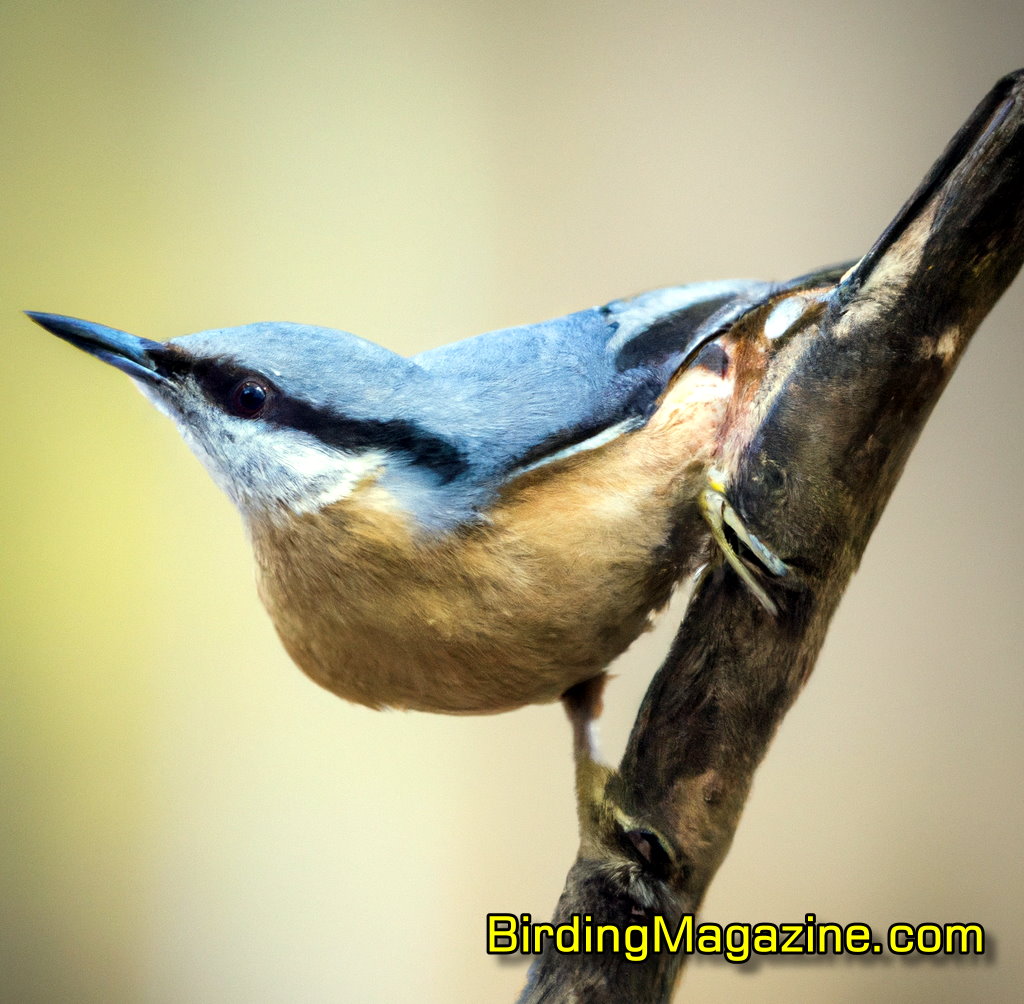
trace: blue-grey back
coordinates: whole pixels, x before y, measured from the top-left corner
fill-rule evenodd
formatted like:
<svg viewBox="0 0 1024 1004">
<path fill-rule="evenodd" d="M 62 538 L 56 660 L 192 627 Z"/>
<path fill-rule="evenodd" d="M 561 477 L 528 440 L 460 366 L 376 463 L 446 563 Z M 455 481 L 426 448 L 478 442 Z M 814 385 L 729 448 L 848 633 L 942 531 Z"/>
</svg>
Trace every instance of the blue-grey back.
<svg viewBox="0 0 1024 1004">
<path fill-rule="evenodd" d="M 268 376 L 288 399 L 301 406 L 304 428 L 354 430 L 362 442 L 374 441 L 400 452 L 421 438 L 430 449 L 421 449 L 416 463 L 428 465 L 439 444 L 446 444 L 444 477 L 484 485 L 618 425 L 643 424 L 669 379 L 702 337 L 771 291 L 767 283 L 728 281 L 662 289 L 541 323 L 485 333 L 407 358 L 346 332 L 302 325 L 267 323 L 204 332 L 172 340 L 185 351 L 208 357 L 226 358 Z"/>
</svg>

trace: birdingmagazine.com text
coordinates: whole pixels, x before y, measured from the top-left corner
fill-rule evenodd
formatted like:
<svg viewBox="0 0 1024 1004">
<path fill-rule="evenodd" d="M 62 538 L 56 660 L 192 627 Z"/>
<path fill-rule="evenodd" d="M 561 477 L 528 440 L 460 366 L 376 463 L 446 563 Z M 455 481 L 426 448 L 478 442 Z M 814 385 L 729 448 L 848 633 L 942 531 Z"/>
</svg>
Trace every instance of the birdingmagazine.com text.
<svg viewBox="0 0 1024 1004">
<path fill-rule="evenodd" d="M 869 924 L 856 922 L 845 924 L 818 922 L 815 913 L 806 913 L 802 921 L 793 923 L 732 923 L 696 922 L 692 914 L 684 914 L 674 923 L 658 913 L 643 922 L 623 926 L 595 921 L 590 914 L 571 914 L 568 920 L 557 924 L 533 922 L 530 914 L 494 913 L 486 914 L 486 954 L 501 955 L 511 954 L 536 955 L 549 950 L 564 954 L 595 953 L 621 953 L 629 962 L 643 962 L 652 954 L 663 952 L 724 957 L 729 963 L 742 964 L 756 956 L 795 955 L 815 956 L 848 954 L 871 957 L 887 953 L 892 955 L 955 956 L 983 955 L 985 951 L 985 927 L 975 922 L 933 923 L 890 923 L 884 936 L 877 939 Z"/>
</svg>

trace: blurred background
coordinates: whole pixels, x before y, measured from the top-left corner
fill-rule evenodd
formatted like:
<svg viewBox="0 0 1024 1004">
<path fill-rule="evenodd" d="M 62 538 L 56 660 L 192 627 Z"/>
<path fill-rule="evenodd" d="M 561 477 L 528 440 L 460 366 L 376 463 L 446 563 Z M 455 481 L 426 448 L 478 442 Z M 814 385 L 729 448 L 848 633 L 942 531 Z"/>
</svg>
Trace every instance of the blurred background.
<svg viewBox="0 0 1024 1004">
<path fill-rule="evenodd" d="M 319 690 L 288 661 L 257 601 L 241 522 L 167 422 L 120 375 L 33 327 L 21 308 L 70 313 L 156 338 L 273 318 L 340 326 L 407 353 L 496 327 L 536 321 L 658 285 L 721 277 L 783 278 L 864 252 L 992 82 L 1024 61 L 1024 7 L 1016 0 L 957 3 L 694 4 L 251 2 L 31 1 L 5 5 L 0 33 L 2 433 L 0 892 L 0 997 L 8 1001 L 429 1002 L 513 1000 L 526 965 L 484 955 L 487 911 L 551 913 L 576 845 L 568 730 L 558 706 L 472 720 L 364 711 Z M 1016 1001 L 1024 974 L 1020 863 L 1024 617 L 1021 450 L 1024 284 L 1018 281 L 986 322 L 931 420 L 837 616 L 815 674 L 772 746 L 703 916 L 720 922 L 818 919 L 865 923 L 975 921 L 987 927 L 989 954 L 965 960 L 694 961 L 680 996 L 705 1001 Z M 680 604 L 623 658 L 608 696 L 604 738 L 617 756 L 642 693 L 682 611 Z"/>
</svg>

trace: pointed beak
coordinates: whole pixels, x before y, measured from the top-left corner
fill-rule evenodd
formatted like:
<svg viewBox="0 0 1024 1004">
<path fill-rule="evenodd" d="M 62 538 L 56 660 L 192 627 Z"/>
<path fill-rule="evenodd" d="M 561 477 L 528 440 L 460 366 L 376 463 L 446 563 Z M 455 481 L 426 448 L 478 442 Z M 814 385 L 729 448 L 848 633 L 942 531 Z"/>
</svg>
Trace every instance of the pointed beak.
<svg viewBox="0 0 1024 1004">
<path fill-rule="evenodd" d="M 68 316 L 31 311 L 26 311 L 27 316 L 48 331 L 121 370 L 135 379 L 154 384 L 165 383 L 165 378 L 157 369 L 157 350 L 164 348 L 161 343 L 136 336 L 120 330 Z"/>
</svg>

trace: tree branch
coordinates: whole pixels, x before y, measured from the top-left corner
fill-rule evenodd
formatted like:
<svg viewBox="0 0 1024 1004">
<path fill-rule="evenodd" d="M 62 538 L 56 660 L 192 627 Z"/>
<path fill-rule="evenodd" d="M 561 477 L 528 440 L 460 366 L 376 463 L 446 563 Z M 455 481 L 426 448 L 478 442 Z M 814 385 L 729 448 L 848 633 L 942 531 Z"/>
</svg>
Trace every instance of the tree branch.
<svg viewBox="0 0 1024 1004">
<path fill-rule="evenodd" d="M 774 617 L 757 603 L 729 565 L 718 565 L 698 585 L 670 653 L 649 687 L 618 770 L 609 776 L 593 830 L 585 837 L 557 907 L 555 924 L 589 914 L 596 923 L 649 925 L 660 913 L 673 931 L 681 915 L 695 913 L 731 842 L 756 769 L 783 716 L 813 668 L 832 615 L 905 464 L 911 448 L 975 329 L 1013 279 L 1024 258 L 1024 70 L 998 81 L 873 248 L 841 282 L 808 299 L 803 327 L 773 343 L 762 334 L 764 316 L 752 315 L 725 338 L 737 385 L 722 437 L 719 461 L 730 502 L 749 529 L 789 566 L 790 572 L 765 584 L 780 611 Z M 653 954 L 639 964 L 618 953 L 563 954 L 549 949 L 533 968 L 521 1001 L 667 1001 L 686 958 L 679 951 Z"/>
</svg>

